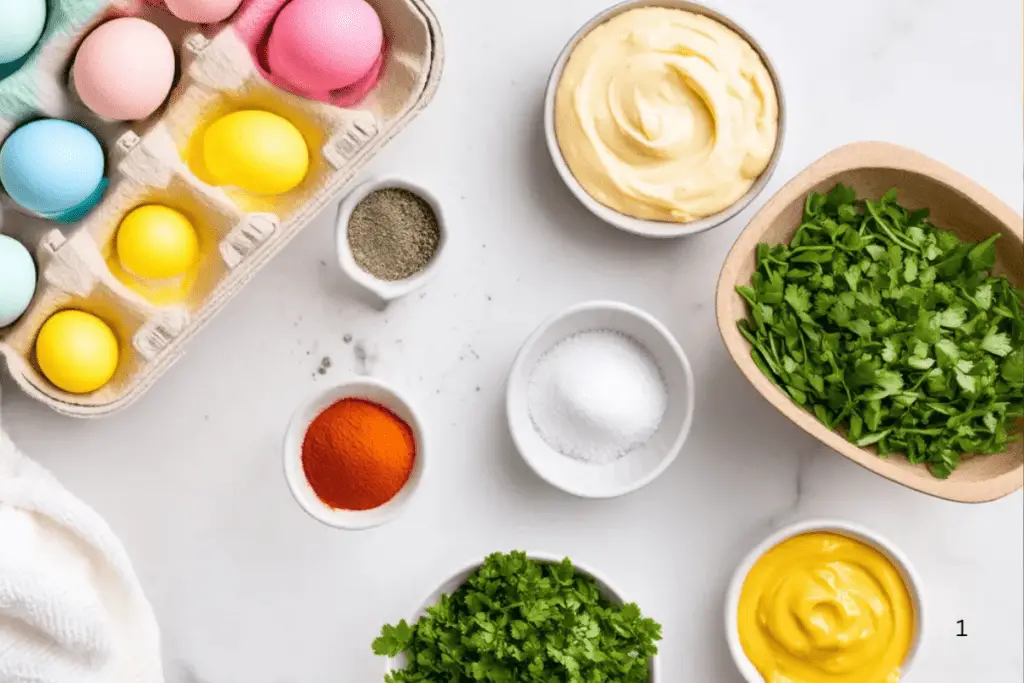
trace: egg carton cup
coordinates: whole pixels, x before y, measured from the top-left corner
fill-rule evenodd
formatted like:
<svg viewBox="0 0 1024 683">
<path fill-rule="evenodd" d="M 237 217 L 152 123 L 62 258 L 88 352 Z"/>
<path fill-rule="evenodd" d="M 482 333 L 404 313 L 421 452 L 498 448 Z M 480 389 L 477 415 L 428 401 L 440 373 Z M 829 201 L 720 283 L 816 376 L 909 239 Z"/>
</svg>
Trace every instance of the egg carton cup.
<svg viewBox="0 0 1024 683">
<path fill-rule="evenodd" d="M 195 27 L 172 18 L 158 4 L 138 1 L 53 0 L 44 38 L 17 72 L 6 76 L 0 71 L 0 141 L 20 124 L 43 116 L 77 121 L 98 136 L 106 153 L 106 175 L 110 183 L 101 203 L 77 224 L 62 226 L 27 215 L 0 191 L 0 226 L 35 249 L 40 280 L 28 311 L 12 325 L 0 330 L 0 350 L 16 383 L 28 394 L 62 414 L 79 417 L 100 417 L 132 404 L 183 355 L 187 341 L 305 226 L 339 195 L 357 172 L 434 97 L 444 59 L 440 28 L 429 6 L 421 0 L 369 0 L 381 16 L 387 43 L 382 79 L 367 97 L 348 109 L 294 95 L 271 84 L 253 58 L 246 30 L 229 23 L 212 27 Z M 179 78 L 167 104 L 146 121 L 121 124 L 101 120 L 78 104 L 67 77 L 77 44 L 98 24 L 116 16 L 141 16 L 156 22 L 181 49 L 178 61 Z M 197 143 L 208 125 L 224 114 L 253 107 L 284 116 L 302 132 L 310 151 L 309 173 L 294 191 L 275 197 L 256 197 L 231 187 L 216 187 L 203 178 Z M 112 381 L 90 394 L 68 394 L 50 383 L 39 370 L 34 357 L 35 338 L 44 322 L 57 311 L 72 308 L 93 313 L 108 323 L 117 335 L 122 356 Z M 197 230 L 201 247 L 198 265 L 181 280 L 146 284 L 120 268 L 113 250 L 117 229 L 124 216 L 139 205 L 160 203 L 187 213 Z M 265 13 L 280 8 L 287 0 L 247 0 L 232 20 L 250 28 Z"/>
</svg>

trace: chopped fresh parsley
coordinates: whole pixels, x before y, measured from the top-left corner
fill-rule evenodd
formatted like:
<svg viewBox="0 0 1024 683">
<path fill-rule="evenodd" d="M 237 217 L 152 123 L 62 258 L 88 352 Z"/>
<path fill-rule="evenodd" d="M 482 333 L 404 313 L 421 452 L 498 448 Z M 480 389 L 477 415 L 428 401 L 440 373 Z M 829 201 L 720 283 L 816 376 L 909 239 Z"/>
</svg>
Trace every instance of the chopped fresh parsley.
<svg viewBox="0 0 1024 683">
<path fill-rule="evenodd" d="M 965 454 L 1001 453 L 1012 439 L 1015 421 L 1024 414 L 1024 291 L 1015 289 L 1005 277 L 992 275 L 997 234 L 979 243 L 968 243 L 930 223 L 928 209 L 911 210 L 899 205 L 895 188 L 876 201 L 858 200 L 853 189 L 839 184 L 827 193 L 807 196 L 801 224 L 788 245 L 758 244 L 756 270 L 749 285 L 736 288 L 748 304 L 749 317 L 739 322 L 739 330 L 751 344 L 753 362 L 794 401 L 858 446 L 874 446 L 881 457 L 900 451 L 913 463 L 926 463 L 935 477 L 948 478 Z"/>
<path fill-rule="evenodd" d="M 386 625 L 372 646 L 376 654 L 391 657 L 406 654 L 406 668 L 387 675 L 387 683 L 457 683 L 479 681 L 498 683 L 593 683 L 600 682 L 641 683 L 649 681 L 649 659 L 658 651 L 655 642 L 661 639 L 661 625 L 643 617 L 636 604 L 616 605 L 602 597 L 595 580 L 577 571 L 568 558 L 557 564 L 534 561 L 521 552 L 491 554 L 454 594 L 445 596 L 411 627 L 404 620 L 395 626 Z"/>
</svg>

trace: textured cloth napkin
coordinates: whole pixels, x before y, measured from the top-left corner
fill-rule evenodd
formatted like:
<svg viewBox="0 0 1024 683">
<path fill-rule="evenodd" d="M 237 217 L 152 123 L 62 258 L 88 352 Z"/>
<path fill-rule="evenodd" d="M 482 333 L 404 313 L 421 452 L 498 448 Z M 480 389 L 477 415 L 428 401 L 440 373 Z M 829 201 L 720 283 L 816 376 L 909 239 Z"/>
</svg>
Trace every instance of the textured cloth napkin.
<svg viewBox="0 0 1024 683">
<path fill-rule="evenodd" d="M 5 434 L 0 423 L 0 683 L 162 683 L 159 632 L 151 606 L 146 599 L 122 545 L 99 515 L 64 489 L 50 473 L 20 452 Z"/>
</svg>

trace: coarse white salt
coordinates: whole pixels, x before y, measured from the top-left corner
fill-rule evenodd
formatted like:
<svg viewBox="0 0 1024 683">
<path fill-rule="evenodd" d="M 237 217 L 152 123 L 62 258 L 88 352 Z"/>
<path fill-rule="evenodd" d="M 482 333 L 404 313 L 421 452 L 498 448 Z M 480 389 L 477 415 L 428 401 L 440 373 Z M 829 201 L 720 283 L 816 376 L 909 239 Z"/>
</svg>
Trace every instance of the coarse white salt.
<svg viewBox="0 0 1024 683">
<path fill-rule="evenodd" d="M 541 356 L 532 372 L 528 387 L 528 408 L 532 423 L 540 436 L 551 448 L 566 456 L 590 463 L 601 464 L 613 462 L 649 441 L 661 424 L 667 406 L 667 389 L 660 370 L 648 349 L 629 336 L 610 330 L 593 330 L 573 335 L 559 342 Z"/>
</svg>

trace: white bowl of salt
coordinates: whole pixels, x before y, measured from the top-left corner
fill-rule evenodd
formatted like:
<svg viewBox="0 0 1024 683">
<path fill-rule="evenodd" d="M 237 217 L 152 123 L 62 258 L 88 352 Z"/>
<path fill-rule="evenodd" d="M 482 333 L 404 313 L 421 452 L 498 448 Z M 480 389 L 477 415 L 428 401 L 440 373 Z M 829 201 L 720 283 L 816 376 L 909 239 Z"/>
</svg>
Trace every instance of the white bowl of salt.
<svg viewBox="0 0 1024 683">
<path fill-rule="evenodd" d="M 651 315 L 627 304 L 605 301 L 580 303 L 548 319 L 525 341 L 511 369 L 507 386 L 507 416 L 514 443 L 527 464 L 543 479 L 558 488 L 584 498 L 607 498 L 623 495 L 647 485 L 665 471 L 678 455 L 691 427 L 694 403 L 694 385 L 691 367 L 681 347 L 667 329 Z"/>
</svg>

